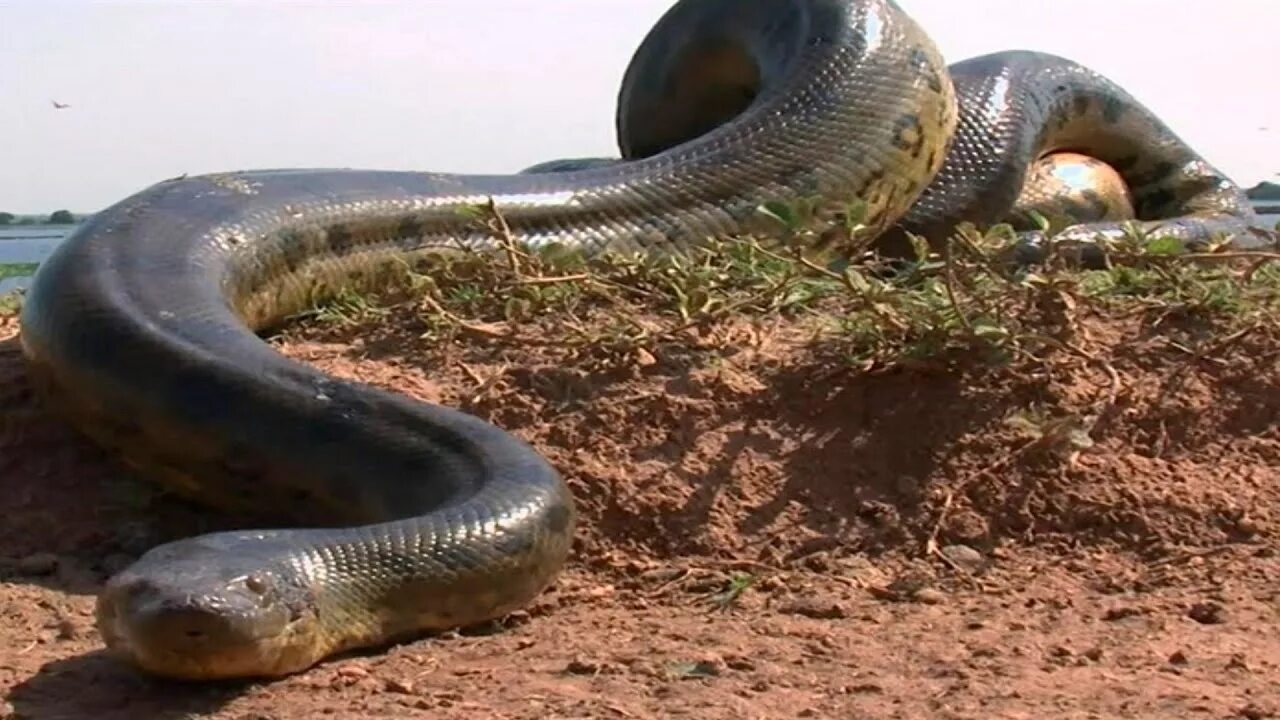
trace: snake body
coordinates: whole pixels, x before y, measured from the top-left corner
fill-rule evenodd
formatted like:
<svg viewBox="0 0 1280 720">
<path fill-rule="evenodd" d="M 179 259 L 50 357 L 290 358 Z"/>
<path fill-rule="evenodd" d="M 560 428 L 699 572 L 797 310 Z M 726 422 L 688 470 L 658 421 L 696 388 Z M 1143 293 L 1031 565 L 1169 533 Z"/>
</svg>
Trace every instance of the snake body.
<svg viewBox="0 0 1280 720">
<path fill-rule="evenodd" d="M 1217 239 L 1231 239 L 1237 247 L 1254 248 L 1274 244 L 1274 235 L 1263 229 L 1243 190 L 1175 134 L 1171 128 L 1125 90 L 1097 72 L 1065 58 L 1040 52 L 1010 51 L 980 56 L 953 64 L 949 67 L 960 105 L 960 123 L 943 167 L 895 229 L 881 237 L 887 243 L 904 229 L 938 241 L 961 221 L 981 225 L 1013 220 L 1029 243 L 1043 243 L 1043 236 L 1029 229 L 1019 216 L 1028 209 L 1063 209 L 1085 221 L 1067 227 L 1055 236 L 1054 242 L 1096 243 L 1100 239 L 1118 239 L 1132 230 L 1182 241 L 1196 250 Z M 1061 187 L 1067 174 L 1053 175 L 1063 166 L 1082 179 L 1067 192 Z"/>
<path fill-rule="evenodd" d="M 860 197 L 869 233 L 890 235 L 905 224 L 926 230 L 969 214 L 1004 215 L 1020 193 L 1027 167 L 1049 146 L 1126 159 L 1137 209 L 1187 209 L 1189 234 L 1249 222 L 1242 196 L 1138 106 L 1093 74 L 1049 69 L 1044 90 L 1039 56 L 1017 55 L 976 64 L 972 78 L 947 66 L 924 30 L 890 0 L 680 0 L 661 18 L 638 49 L 623 82 L 617 123 L 625 160 L 501 176 L 330 169 L 239 171 L 161 181 L 92 216 L 41 265 L 21 311 L 22 344 L 33 375 L 51 402 L 87 435 L 167 486 L 223 509 L 289 516 L 291 528 L 207 534 L 160 545 L 109 580 L 98 599 L 98 627 L 109 649 L 148 672 L 194 679 L 282 675 L 300 671 L 335 653 L 497 617 L 527 603 L 551 582 L 569 554 L 577 516 L 561 475 L 527 444 L 476 417 L 327 375 L 277 353 L 256 334 L 343 290 L 377 288 L 388 259 L 414 262 L 449 247 L 489 248 L 494 240 L 468 224 L 460 209 L 493 201 L 518 241 L 535 246 L 555 241 L 593 252 L 611 249 L 677 252 L 708 237 L 743 231 L 761 202 L 819 195 L 838 205 Z M 1029 77 L 1034 91 L 1024 95 L 1015 85 Z"/>
<path fill-rule="evenodd" d="M 1247 249 L 1274 246 L 1276 234 L 1263 228 L 1244 191 L 1175 134 L 1160 118 L 1112 80 L 1072 60 L 1044 52 L 1002 51 L 968 59 L 947 67 L 957 98 L 959 120 L 944 163 L 906 214 L 876 238 L 879 252 L 892 255 L 906 252 L 905 237 L 911 232 L 938 244 L 964 221 L 981 227 L 1009 221 L 1029 248 L 1042 250 L 1046 239 L 1029 215 L 1031 211 L 1069 221 L 1055 236 L 1055 241 L 1088 244 L 1117 239 L 1134 231 L 1177 239 L 1194 249 L 1221 238 Z M 620 158 L 589 157 L 548 160 L 524 169 L 523 173 L 543 173 L 622 164 L 666 149 L 695 136 L 672 131 L 666 123 L 641 120 L 671 117 L 675 108 L 652 108 L 629 102 L 624 90 L 618 127 L 623 154 Z M 682 124 L 697 131 L 722 119 L 702 109 L 703 122 Z M 642 118 L 627 123 L 629 112 Z"/>
</svg>

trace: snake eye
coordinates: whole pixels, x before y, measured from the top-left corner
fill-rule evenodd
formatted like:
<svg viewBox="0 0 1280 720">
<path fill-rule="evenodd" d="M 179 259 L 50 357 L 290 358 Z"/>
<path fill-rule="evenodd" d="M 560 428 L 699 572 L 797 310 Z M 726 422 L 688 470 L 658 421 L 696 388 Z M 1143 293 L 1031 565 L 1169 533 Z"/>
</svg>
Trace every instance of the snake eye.
<svg viewBox="0 0 1280 720">
<path fill-rule="evenodd" d="M 266 580 L 257 574 L 247 576 L 244 581 L 245 587 L 252 592 L 259 595 L 264 594 L 268 588 L 268 584 Z"/>
</svg>

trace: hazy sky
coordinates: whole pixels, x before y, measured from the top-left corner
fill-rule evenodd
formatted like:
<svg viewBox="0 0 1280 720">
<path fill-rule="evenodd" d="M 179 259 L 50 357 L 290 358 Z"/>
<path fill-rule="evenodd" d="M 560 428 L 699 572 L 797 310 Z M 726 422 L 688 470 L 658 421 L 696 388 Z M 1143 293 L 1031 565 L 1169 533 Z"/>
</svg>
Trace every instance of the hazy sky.
<svg viewBox="0 0 1280 720">
<path fill-rule="evenodd" d="M 673 0 L 541 0 L 179 1 L 0 0 L 0 209 L 18 212 L 93 211 L 159 180 L 185 173 L 268 167 L 347 167 L 509 173 L 539 161 L 562 156 L 614 155 L 613 116 L 617 86 L 635 46 Z M 950 62 L 999 49 L 1024 48 L 1055 52 L 1088 64 L 1124 85 L 1236 181 L 1249 185 L 1280 171 L 1280 92 L 1275 91 L 1279 0 L 899 0 L 930 32 Z M 55 111 L 51 99 L 72 107 Z"/>
</svg>

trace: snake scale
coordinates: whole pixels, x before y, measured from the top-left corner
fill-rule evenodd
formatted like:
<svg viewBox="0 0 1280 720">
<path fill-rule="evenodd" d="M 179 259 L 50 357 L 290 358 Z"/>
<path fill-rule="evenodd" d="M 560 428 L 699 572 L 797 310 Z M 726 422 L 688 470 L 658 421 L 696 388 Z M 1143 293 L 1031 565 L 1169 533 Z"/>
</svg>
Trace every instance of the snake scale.
<svg viewBox="0 0 1280 720">
<path fill-rule="evenodd" d="M 1027 177 L 1064 177 L 1102 162 L 1129 187 L 1123 202 L 1111 203 L 1089 181 L 1074 187 L 1102 221 L 1128 210 L 1193 243 L 1228 232 L 1242 248 L 1268 244 L 1242 193 L 1128 94 L 1098 75 L 1062 58 L 1027 52 L 1000 53 L 947 66 L 926 32 L 891 0 L 679 0 L 663 15 L 638 48 L 623 80 L 616 117 L 622 158 L 491 175 L 321 169 L 230 172 L 161 181 L 92 216 L 41 265 L 21 311 L 21 343 L 33 377 L 49 402 L 89 436 L 147 476 L 199 500 L 230 511 L 271 512 L 294 521 L 288 528 L 211 533 L 159 545 L 108 580 L 97 601 L 97 626 L 109 650 L 148 672 L 189 679 L 279 676 L 304 670 L 332 654 L 495 618 L 525 605 L 552 581 L 569 554 L 576 521 L 575 504 L 559 472 L 523 441 L 476 417 L 321 373 L 272 350 L 259 333 L 344 289 L 374 288 L 389 257 L 414 262 L 444 245 L 488 249 L 494 240 L 468 224 L 460 209 L 493 201 L 518 241 L 535 246 L 554 241 L 585 249 L 670 252 L 744 229 L 760 203 L 818 195 L 833 202 L 865 201 L 867 229 L 888 239 L 909 229 L 934 239 L 959 220 L 992 223 L 1035 194 Z M 1089 231 L 1119 232 L 1105 221 Z"/>
</svg>

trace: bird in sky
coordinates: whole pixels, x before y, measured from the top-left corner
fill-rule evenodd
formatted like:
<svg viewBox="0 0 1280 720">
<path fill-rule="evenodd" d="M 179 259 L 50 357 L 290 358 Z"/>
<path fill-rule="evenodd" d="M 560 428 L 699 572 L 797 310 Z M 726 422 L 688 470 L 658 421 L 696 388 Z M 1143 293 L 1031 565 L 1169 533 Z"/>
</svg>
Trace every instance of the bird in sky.
<svg viewBox="0 0 1280 720">
<path fill-rule="evenodd" d="M 68 104 L 60 103 L 55 100 L 51 100 L 52 105 L 56 109 L 65 109 L 71 106 Z"/>
</svg>

